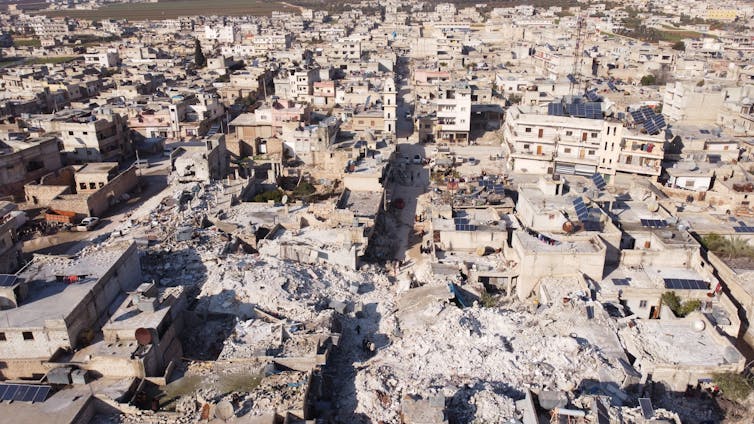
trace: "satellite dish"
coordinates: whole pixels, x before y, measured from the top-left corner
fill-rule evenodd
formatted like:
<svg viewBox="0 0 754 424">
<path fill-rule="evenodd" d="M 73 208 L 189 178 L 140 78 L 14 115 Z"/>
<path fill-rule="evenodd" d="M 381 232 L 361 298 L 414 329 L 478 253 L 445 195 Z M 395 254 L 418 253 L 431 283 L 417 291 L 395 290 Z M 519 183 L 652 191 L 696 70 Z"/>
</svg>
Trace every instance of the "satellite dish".
<svg viewBox="0 0 754 424">
<path fill-rule="evenodd" d="M 223 400 L 218 403 L 215 408 L 215 416 L 221 420 L 226 421 L 234 417 L 235 413 L 234 414 L 234 409 L 231 403 L 227 400 Z"/>
<path fill-rule="evenodd" d="M 656 201 L 652 200 L 647 205 L 648 210 L 651 212 L 657 212 L 659 209 L 659 205 Z"/>
<path fill-rule="evenodd" d="M 281 203 L 284 205 L 288 203 L 288 197 L 287 195 L 283 195 L 282 200 L 281 198 Z"/>
<path fill-rule="evenodd" d="M 563 231 L 568 234 L 572 233 L 574 228 L 573 224 L 569 221 L 567 221 L 563 223 L 562 228 Z"/>
<path fill-rule="evenodd" d="M 152 334 L 148 329 L 144 328 L 138 328 L 135 332 L 135 337 L 137 341 L 140 346 L 145 346 L 152 343 Z"/>
</svg>

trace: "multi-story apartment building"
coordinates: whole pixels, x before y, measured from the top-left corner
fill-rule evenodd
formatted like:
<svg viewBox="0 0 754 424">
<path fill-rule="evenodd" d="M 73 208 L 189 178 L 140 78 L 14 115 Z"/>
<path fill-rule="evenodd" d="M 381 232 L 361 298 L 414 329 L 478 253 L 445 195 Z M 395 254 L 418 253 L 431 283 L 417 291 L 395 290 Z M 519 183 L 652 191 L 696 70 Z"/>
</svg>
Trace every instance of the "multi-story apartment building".
<svg viewBox="0 0 754 424">
<path fill-rule="evenodd" d="M 59 37 L 67 35 L 71 31 L 71 26 L 66 19 L 62 18 L 50 19 L 43 16 L 39 16 L 32 21 L 30 25 L 38 37 Z"/>
<path fill-rule="evenodd" d="M 63 159 L 67 164 L 77 163 L 115 161 L 130 156 L 133 151 L 126 119 L 117 113 L 105 109 L 85 110 L 68 109 L 55 114 L 33 116 L 29 123 L 43 129 L 47 132 L 57 132 L 62 142 L 62 152 Z"/>
<path fill-rule="evenodd" d="M 662 135 L 646 135 L 618 120 L 591 119 L 569 116 L 557 116 L 540 114 L 532 110 L 527 110 L 515 105 L 507 111 L 504 129 L 504 138 L 510 153 L 509 168 L 517 172 L 524 172 L 536 174 L 567 174 L 590 175 L 596 172 L 611 175 L 621 172 L 644 175 L 659 176 L 662 170 L 661 163 L 664 157 L 664 139 Z"/>
<path fill-rule="evenodd" d="M 314 83 L 319 81 L 319 69 L 299 69 L 292 71 L 282 71 L 278 77 L 274 78 L 275 94 L 282 99 L 301 101 L 309 101 L 313 92 Z"/>
<path fill-rule="evenodd" d="M 0 194 L 7 195 L 14 195 L 23 191 L 23 185 L 32 180 L 62 167 L 60 151 L 60 139 L 53 136 L 44 136 L 36 138 L 10 139 L 0 142 Z"/>
<path fill-rule="evenodd" d="M 285 50 L 289 48 L 291 44 L 291 35 L 287 33 L 285 34 L 263 34 L 252 37 L 251 44 L 254 45 L 256 52 L 270 52 L 274 51 Z"/>
<path fill-rule="evenodd" d="M 237 38 L 237 30 L 235 26 L 231 25 L 220 26 L 216 26 L 206 25 L 204 28 L 204 37 L 209 41 L 216 41 L 219 43 L 227 44 L 234 43 Z"/>
<path fill-rule="evenodd" d="M 719 109 L 720 111 L 726 98 L 726 91 L 719 86 L 708 87 L 702 86 L 690 86 L 688 83 L 678 82 L 667 84 L 663 98 L 663 106 L 662 113 L 671 121 L 693 121 L 697 123 L 710 123 L 715 122 Z"/>
<path fill-rule="evenodd" d="M 359 60 L 361 58 L 362 50 L 361 40 L 354 38 L 349 38 L 333 43 L 331 48 L 328 53 L 328 56 L 333 59 Z"/>
<path fill-rule="evenodd" d="M 456 84 L 442 84 L 437 87 L 438 93 L 437 97 L 435 101 L 437 119 L 434 133 L 436 139 L 444 141 L 460 143 L 468 142 L 469 138 L 471 107 L 471 90 L 467 83 L 460 83 Z"/>
</svg>

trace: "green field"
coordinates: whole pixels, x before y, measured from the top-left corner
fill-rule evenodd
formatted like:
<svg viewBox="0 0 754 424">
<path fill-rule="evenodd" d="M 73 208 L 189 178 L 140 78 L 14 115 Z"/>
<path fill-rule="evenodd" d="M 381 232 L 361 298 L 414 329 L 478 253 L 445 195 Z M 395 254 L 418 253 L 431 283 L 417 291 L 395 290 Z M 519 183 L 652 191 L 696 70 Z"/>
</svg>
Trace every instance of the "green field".
<svg viewBox="0 0 754 424">
<path fill-rule="evenodd" d="M 79 56 L 56 56 L 52 57 L 37 57 L 29 58 L 23 63 L 28 65 L 37 64 L 57 64 L 70 62 L 80 58 Z"/>
<path fill-rule="evenodd" d="M 696 39 L 702 37 L 703 34 L 693 31 L 658 31 L 659 36 L 661 41 L 674 42 L 680 41 L 687 38 L 692 38 Z"/>
<path fill-rule="evenodd" d="M 12 44 L 16 47 L 40 47 L 41 43 L 39 39 L 32 38 L 28 39 L 22 39 L 18 38 L 20 39 L 14 39 Z"/>
<path fill-rule="evenodd" d="M 0 58 L 0 68 L 28 65 L 41 64 L 53 64 L 66 63 L 80 58 L 80 56 L 55 56 L 53 57 L 31 57 L 27 58 L 21 57 L 6 57 Z"/>
<path fill-rule="evenodd" d="M 111 4 L 96 10 L 77 10 L 43 11 L 36 12 L 51 17 L 64 16 L 91 20 L 116 19 L 141 20 L 154 20 L 169 19 L 184 16 L 199 16 L 220 15 L 227 16 L 250 15 L 269 15 L 273 11 L 286 11 L 295 12 L 299 10 L 277 1 L 249 0 L 169 0 L 156 3 L 129 3 Z"/>
</svg>

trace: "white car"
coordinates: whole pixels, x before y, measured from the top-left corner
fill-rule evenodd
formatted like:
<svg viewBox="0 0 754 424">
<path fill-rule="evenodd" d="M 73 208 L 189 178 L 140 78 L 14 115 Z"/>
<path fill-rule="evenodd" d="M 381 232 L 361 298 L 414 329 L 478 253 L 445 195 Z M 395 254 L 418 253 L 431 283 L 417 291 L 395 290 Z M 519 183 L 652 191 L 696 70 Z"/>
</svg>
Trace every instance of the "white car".
<svg viewBox="0 0 754 424">
<path fill-rule="evenodd" d="M 78 232 L 79 231 L 90 231 L 94 229 L 99 223 L 99 221 L 100 221 L 98 217 L 87 217 L 82 220 L 77 227 Z"/>
</svg>

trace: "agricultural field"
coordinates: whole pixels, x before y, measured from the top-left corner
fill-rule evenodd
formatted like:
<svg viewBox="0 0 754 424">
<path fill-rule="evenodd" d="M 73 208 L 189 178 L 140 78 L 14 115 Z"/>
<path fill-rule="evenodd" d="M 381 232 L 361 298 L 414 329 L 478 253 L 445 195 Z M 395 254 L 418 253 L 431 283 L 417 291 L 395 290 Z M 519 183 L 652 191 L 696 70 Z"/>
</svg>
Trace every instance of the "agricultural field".
<svg viewBox="0 0 754 424">
<path fill-rule="evenodd" d="M 299 8 L 277 1 L 249 0 L 169 0 L 156 3 L 127 3 L 113 4 L 94 10 L 75 10 L 41 11 L 37 13 L 52 17 L 65 16 L 69 17 L 95 20 L 108 19 L 149 20 L 170 19 L 182 16 L 211 15 L 235 16 L 242 15 L 269 15 L 273 11 L 283 11 L 298 12 Z"/>
</svg>

